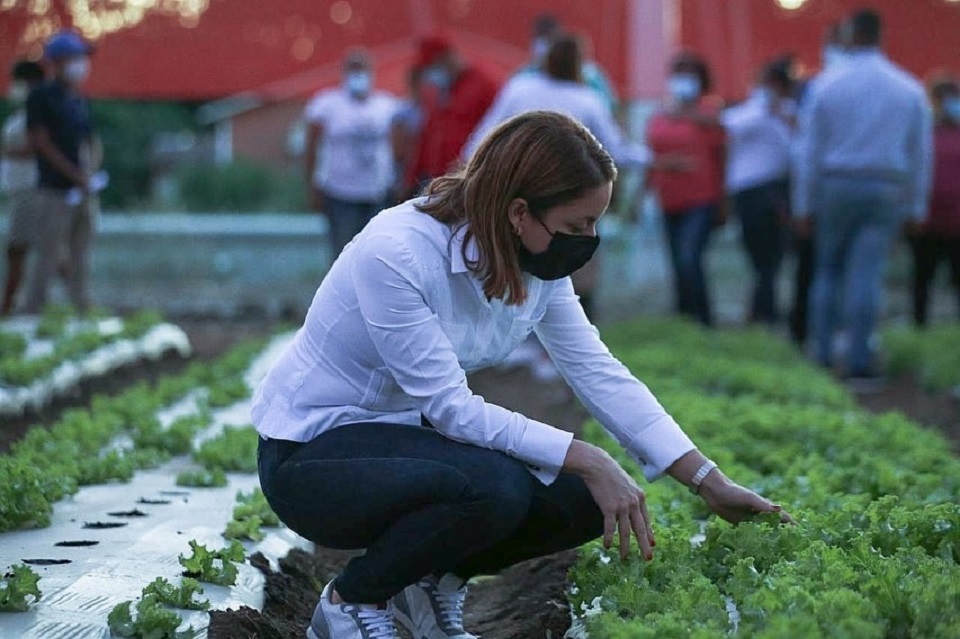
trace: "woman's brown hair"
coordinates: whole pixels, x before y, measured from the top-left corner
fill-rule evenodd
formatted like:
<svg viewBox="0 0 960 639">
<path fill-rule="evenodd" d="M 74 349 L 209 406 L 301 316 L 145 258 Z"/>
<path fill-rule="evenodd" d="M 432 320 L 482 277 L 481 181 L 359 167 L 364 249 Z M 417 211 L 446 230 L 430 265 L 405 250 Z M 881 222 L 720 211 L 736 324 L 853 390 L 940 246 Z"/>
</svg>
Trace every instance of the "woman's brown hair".
<svg viewBox="0 0 960 639">
<path fill-rule="evenodd" d="M 418 206 L 419 210 L 456 229 L 466 226 L 463 250 L 465 264 L 482 278 L 484 291 L 488 299 L 504 299 L 506 304 L 520 304 L 527 299 L 519 263 L 520 239 L 515 233 L 508 216 L 508 205 L 515 199 L 525 199 L 532 215 L 539 218 L 548 210 L 577 200 L 588 192 L 616 179 L 617 170 L 611 157 L 584 126 L 569 117 L 555 112 L 535 111 L 519 115 L 503 123 L 487 136 L 463 169 L 434 180 L 427 189 L 428 200 Z M 475 240 L 479 250 L 478 260 L 470 261 L 466 253 L 470 240 Z"/>
</svg>

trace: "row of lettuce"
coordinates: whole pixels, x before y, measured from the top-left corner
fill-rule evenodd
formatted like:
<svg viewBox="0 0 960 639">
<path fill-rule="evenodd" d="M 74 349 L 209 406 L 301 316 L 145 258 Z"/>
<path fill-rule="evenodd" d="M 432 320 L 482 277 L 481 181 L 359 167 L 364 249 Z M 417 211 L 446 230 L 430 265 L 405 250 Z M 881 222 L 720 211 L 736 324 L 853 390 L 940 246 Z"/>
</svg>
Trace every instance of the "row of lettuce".
<svg viewBox="0 0 960 639">
<path fill-rule="evenodd" d="M 105 312 L 94 312 L 82 319 L 78 318 L 69 306 L 52 305 L 47 307 L 28 331 L 15 331 L 0 327 L 0 384 L 13 387 L 26 386 L 49 375 L 63 363 L 81 358 L 102 346 L 120 340 L 133 340 L 144 336 L 149 330 L 162 323 L 162 317 L 155 310 L 142 310 L 124 318 L 115 330 L 104 330 L 101 321 L 109 318 Z M 28 356 L 29 341 L 47 341 L 52 346 L 47 353 L 35 356 Z"/>
<path fill-rule="evenodd" d="M 33 428 L 0 459 L 0 532 L 14 529 L 48 526 L 54 502 L 77 492 L 79 486 L 129 480 L 137 469 L 155 467 L 175 455 L 191 452 L 196 434 L 210 423 L 211 411 L 247 398 L 250 392 L 243 376 L 251 360 L 263 347 L 262 342 L 249 342 L 213 363 L 194 362 L 181 374 L 163 377 L 154 384 L 142 382 L 117 395 L 97 395 L 86 406 L 65 411 L 57 422 L 48 428 Z M 254 470 L 256 438 L 250 426 L 236 433 L 230 428 L 216 441 L 206 443 L 193 453 L 194 457 L 211 471 Z M 197 410 L 165 426 L 157 416 L 162 410 L 189 397 L 194 400 Z"/>
<path fill-rule="evenodd" d="M 850 395 L 821 371 L 805 363 L 791 346 L 763 332 L 708 333 L 684 324 L 642 321 L 605 330 L 605 338 L 620 358 L 646 382 L 695 439 L 732 477 L 786 504 L 800 524 L 785 528 L 761 522 L 732 527 L 710 518 L 701 503 L 668 480 L 648 486 L 659 546 L 654 563 L 622 562 L 596 545 L 588 546 L 573 571 L 571 600 L 581 629 L 592 637 L 718 637 L 728 635 L 771 637 L 960 637 L 960 466 L 944 440 L 897 415 L 871 416 L 858 409 Z M 251 428 L 226 428 L 221 436 L 194 447 L 195 435 L 210 423 L 212 410 L 249 397 L 243 374 L 264 343 L 251 341 L 213 364 L 194 363 L 182 374 L 138 385 L 114 397 L 96 397 L 86 408 L 67 411 L 52 429 L 34 429 L 0 460 L 0 531 L 48 525 L 53 503 L 87 484 L 129 480 L 135 470 L 155 466 L 173 455 L 192 454 L 199 467 L 176 478 L 179 485 L 226 485 L 225 471 L 254 472 L 256 437 Z M 167 628 L 177 628 L 168 606 L 190 608 L 198 585 L 186 580 L 178 586 L 156 582 L 143 592 L 134 618 L 123 604 L 111 616 L 111 624 L 120 636 L 138 636 L 138 627 L 162 619 Z M 257 540 L 262 526 L 279 525 L 259 493 L 241 495 L 224 537 Z M 892 352 L 950 352 L 951 331 L 899 335 L 901 342 L 886 341 Z M 940 361 L 932 388 L 948 388 L 960 379 L 949 375 L 953 359 L 903 357 L 901 366 L 923 380 L 923 364 Z M 28 567 L 13 567 L 0 587 L 0 602 L 15 589 L 30 594 L 37 585 Z M 165 425 L 156 415 L 186 397 L 193 397 L 197 410 Z M 586 435 L 621 455 L 595 424 L 587 424 Z M 623 464 L 641 476 L 629 460 L 621 457 Z"/>
<path fill-rule="evenodd" d="M 227 472 L 256 472 L 257 435 L 251 426 L 225 426 L 220 434 L 197 444 L 199 433 L 211 426 L 214 411 L 250 397 L 244 376 L 253 358 L 264 349 L 262 339 L 242 344 L 214 363 L 193 362 L 183 373 L 160 378 L 154 383 L 140 383 L 117 395 L 94 397 L 87 408 L 67 410 L 51 428 L 33 428 L 0 459 L 0 531 L 49 526 L 53 505 L 85 485 L 129 481 L 136 470 L 155 467 L 177 455 L 191 455 L 196 467 L 177 474 L 176 485 L 200 487 L 227 486 Z M 177 586 L 159 577 L 143 589 L 136 603 L 128 600 L 112 609 L 107 621 L 114 635 L 126 637 L 190 637 L 193 629 L 180 629 L 181 618 L 174 608 L 206 610 L 210 603 L 194 596 L 203 593 L 202 582 L 231 586 L 237 578 L 237 564 L 246 560 L 239 540 L 262 540 L 264 527 L 280 526 L 259 488 L 249 494 L 237 493 L 233 517 L 222 533 L 231 543 L 223 548 L 210 550 L 191 539 L 191 555 L 179 557 L 186 574 Z M 0 579 L 0 611 L 21 612 L 42 598 L 42 583 L 28 565 L 13 565 Z M 165 411 L 176 405 L 193 407 L 171 421 L 158 417 Z M 144 316 L 143 324 L 158 321 Z"/>
<path fill-rule="evenodd" d="M 783 504 L 798 522 L 795 527 L 760 521 L 733 526 L 709 515 L 702 502 L 668 479 L 646 486 L 657 539 L 656 558 L 648 564 L 636 557 L 624 562 L 598 544 L 588 544 L 571 573 L 571 604 L 576 615 L 575 630 L 594 639 L 749 636 L 753 637 L 960 638 L 960 463 L 945 439 L 896 413 L 873 416 L 856 407 L 853 397 L 824 372 L 806 362 L 791 346 L 764 332 L 710 333 L 678 323 L 646 322 L 617 326 L 605 331 L 605 339 L 621 360 L 645 381 L 706 454 L 716 460 L 729 476 Z M 922 378 L 917 363 L 942 362 L 937 379 L 946 380 L 945 368 L 958 366 L 953 329 L 938 332 L 901 334 L 897 338 L 923 345 L 927 354 L 952 353 L 952 357 L 904 360 L 904 369 Z M 609 449 L 639 479 L 642 475 L 595 422 L 586 424 L 585 436 Z M 948 388 L 960 378 L 929 384 L 931 388 Z"/>
</svg>

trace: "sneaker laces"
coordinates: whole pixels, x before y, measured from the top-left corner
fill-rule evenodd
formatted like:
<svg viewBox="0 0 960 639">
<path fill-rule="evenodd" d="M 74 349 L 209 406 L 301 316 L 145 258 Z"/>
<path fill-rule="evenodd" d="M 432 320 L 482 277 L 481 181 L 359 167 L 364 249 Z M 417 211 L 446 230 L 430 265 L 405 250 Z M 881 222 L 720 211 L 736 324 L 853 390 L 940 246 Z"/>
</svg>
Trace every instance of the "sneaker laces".
<svg viewBox="0 0 960 639">
<path fill-rule="evenodd" d="M 391 608 L 377 608 L 354 606 L 346 605 L 344 611 L 354 616 L 368 633 L 371 639 L 396 639 L 397 637 Z"/>
<path fill-rule="evenodd" d="M 452 630 L 463 631 L 463 610 L 466 592 L 465 588 L 460 588 L 451 592 L 441 592 L 432 582 L 427 582 L 428 587 L 426 589 L 435 602 L 438 610 L 441 624 L 443 630 Z"/>
</svg>

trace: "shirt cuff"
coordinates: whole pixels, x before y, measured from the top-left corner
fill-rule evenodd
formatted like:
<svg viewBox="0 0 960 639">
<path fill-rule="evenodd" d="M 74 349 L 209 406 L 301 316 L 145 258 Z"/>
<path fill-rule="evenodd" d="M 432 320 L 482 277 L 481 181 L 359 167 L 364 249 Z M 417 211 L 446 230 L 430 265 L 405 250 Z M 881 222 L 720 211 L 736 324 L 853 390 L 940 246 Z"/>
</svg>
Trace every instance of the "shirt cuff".
<svg viewBox="0 0 960 639">
<path fill-rule="evenodd" d="M 526 428 L 514 456 L 526 462 L 531 473 L 545 485 L 550 485 L 557 477 L 561 470 L 573 438 L 573 434 L 534 420 L 528 420 Z"/>
<path fill-rule="evenodd" d="M 672 464 L 685 454 L 696 448 L 693 442 L 682 430 L 673 419 L 668 416 L 650 425 L 634 440 L 627 446 L 627 450 L 639 463 L 647 480 L 653 481 L 661 477 Z"/>
</svg>

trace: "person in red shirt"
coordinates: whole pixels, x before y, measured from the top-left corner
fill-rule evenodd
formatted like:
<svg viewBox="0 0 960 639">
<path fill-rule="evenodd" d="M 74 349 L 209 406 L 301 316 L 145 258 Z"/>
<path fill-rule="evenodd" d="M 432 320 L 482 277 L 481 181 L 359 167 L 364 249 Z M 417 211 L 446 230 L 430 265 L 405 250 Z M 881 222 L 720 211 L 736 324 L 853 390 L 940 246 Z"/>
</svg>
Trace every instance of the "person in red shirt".
<svg viewBox="0 0 960 639">
<path fill-rule="evenodd" d="M 650 183 L 658 193 L 664 214 L 668 241 L 674 274 L 677 309 L 679 313 L 693 318 L 708 326 L 714 324 L 703 265 L 704 254 L 713 228 L 725 220 L 724 183 L 726 134 L 718 118 L 717 110 L 707 105 L 703 97 L 711 89 L 711 77 L 706 62 L 692 53 L 681 53 L 672 63 L 668 82 L 669 104 L 664 110 L 652 116 L 647 128 L 647 142 L 655 157 L 649 172 Z"/>
<path fill-rule="evenodd" d="M 940 262 L 945 259 L 950 263 L 952 284 L 957 298 L 957 309 L 960 314 L 960 83 L 953 77 L 940 77 L 931 82 L 930 93 L 936 120 L 934 132 L 934 169 L 932 193 L 928 216 L 924 224 L 908 227 L 908 234 L 913 256 L 913 302 L 914 322 L 919 328 L 927 325 L 930 288 Z"/>
<path fill-rule="evenodd" d="M 499 87 L 482 71 L 466 62 L 454 49 L 449 40 L 440 36 L 429 36 L 420 41 L 416 65 L 424 69 L 422 79 L 436 91 L 429 104 L 416 158 L 409 168 L 405 181 L 414 194 L 432 179 L 445 174 L 457 166 L 461 151 L 470 134 L 491 105 Z"/>
</svg>

